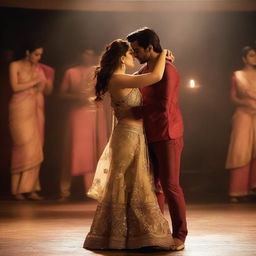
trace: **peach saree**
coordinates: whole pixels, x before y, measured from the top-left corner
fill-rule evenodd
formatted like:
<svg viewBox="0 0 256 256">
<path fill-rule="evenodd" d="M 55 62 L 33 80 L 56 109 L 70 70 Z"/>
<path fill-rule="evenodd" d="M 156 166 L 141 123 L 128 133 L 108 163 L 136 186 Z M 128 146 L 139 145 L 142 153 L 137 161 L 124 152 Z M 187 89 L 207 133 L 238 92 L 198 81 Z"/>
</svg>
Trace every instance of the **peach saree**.
<svg viewBox="0 0 256 256">
<path fill-rule="evenodd" d="M 39 177 L 39 172 L 40 166 L 43 160 L 43 147 L 44 107 L 44 100 L 42 91 L 35 87 L 13 93 L 9 106 L 9 124 L 12 141 L 12 157 L 11 162 L 12 184 L 12 193 L 15 194 L 25 193 L 40 190 Z M 31 79 L 31 75 L 22 73 L 24 74 L 19 74 L 20 83 L 29 81 Z M 44 77 L 42 69 L 38 66 L 35 72 Z"/>
</svg>

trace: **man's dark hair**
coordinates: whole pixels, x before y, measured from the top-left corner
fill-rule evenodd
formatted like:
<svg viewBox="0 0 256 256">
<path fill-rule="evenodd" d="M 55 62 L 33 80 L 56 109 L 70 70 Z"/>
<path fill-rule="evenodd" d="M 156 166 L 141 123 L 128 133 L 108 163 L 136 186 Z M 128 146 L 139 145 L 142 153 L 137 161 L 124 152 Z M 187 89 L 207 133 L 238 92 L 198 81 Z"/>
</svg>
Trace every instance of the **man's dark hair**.
<svg viewBox="0 0 256 256">
<path fill-rule="evenodd" d="M 153 50 L 158 53 L 160 53 L 162 52 L 162 48 L 160 44 L 160 40 L 156 32 L 151 29 L 147 27 L 145 27 L 140 29 L 139 29 L 131 33 L 127 36 L 127 40 L 130 42 L 132 42 L 137 41 L 139 46 L 143 47 L 145 50 L 150 44 L 153 46 Z"/>
</svg>

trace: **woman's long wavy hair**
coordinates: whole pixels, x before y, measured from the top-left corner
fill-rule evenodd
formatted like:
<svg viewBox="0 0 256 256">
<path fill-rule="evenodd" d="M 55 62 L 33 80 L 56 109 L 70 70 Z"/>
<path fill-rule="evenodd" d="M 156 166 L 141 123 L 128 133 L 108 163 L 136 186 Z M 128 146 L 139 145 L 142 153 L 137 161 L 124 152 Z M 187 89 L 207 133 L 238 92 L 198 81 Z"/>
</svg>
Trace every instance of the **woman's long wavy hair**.
<svg viewBox="0 0 256 256">
<path fill-rule="evenodd" d="M 97 67 L 95 74 L 96 80 L 97 78 L 96 85 L 96 99 L 94 100 L 98 101 L 102 100 L 102 96 L 108 91 L 108 84 L 110 79 L 115 71 L 121 64 L 121 57 L 126 55 L 126 54 L 129 49 L 129 43 L 126 41 L 121 39 L 117 39 L 117 40 L 112 41 L 106 48 L 101 58 L 99 67 Z"/>
</svg>

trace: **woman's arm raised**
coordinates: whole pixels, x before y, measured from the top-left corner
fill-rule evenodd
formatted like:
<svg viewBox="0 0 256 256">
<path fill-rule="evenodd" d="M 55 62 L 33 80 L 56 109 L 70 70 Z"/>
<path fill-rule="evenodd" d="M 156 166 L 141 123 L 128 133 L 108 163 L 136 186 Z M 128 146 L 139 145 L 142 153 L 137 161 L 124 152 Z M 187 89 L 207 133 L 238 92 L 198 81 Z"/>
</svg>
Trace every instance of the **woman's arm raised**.
<svg viewBox="0 0 256 256">
<path fill-rule="evenodd" d="M 18 65 L 16 62 L 12 62 L 10 65 L 9 69 L 10 81 L 11 86 L 14 92 L 17 92 L 25 90 L 33 87 L 41 81 L 42 80 L 38 77 L 27 82 L 21 83 L 18 82 Z"/>
<path fill-rule="evenodd" d="M 161 54 L 160 54 L 152 72 L 147 73 L 145 74 L 137 75 L 117 74 L 113 75 L 109 83 L 113 83 L 118 84 L 119 87 L 123 89 L 124 88 L 142 88 L 153 84 L 158 82 L 162 79 L 165 67 L 165 65 L 167 50 L 163 50 Z"/>
</svg>

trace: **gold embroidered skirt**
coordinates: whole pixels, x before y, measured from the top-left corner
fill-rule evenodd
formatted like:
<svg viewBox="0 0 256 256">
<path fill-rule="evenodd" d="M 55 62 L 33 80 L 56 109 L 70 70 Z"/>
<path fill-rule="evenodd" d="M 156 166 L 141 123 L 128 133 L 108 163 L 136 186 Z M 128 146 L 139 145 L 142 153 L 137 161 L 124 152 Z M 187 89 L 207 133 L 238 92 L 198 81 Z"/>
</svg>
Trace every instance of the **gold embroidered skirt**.
<svg viewBox="0 0 256 256">
<path fill-rule="evenodd" d="M 152 175 L 150 171 L 148 155 L 144 132 L 142 127 L 131 126 L 126 124 L 118 123 L 114 130 L 109 142 L 103 153 L 98 165 L 92 187 L 89 192 L 89 196 L 96 198 L 99 202 L 90 231 L 85 240 L 84 244 L 84 248 L 91 249 L 132 249 L 150 246 L 154 246 L 169 250 L 173 245 L 173 241 L 167 220 L 163 216 L 159 208 L 155 194 Z"/>
</svg>

